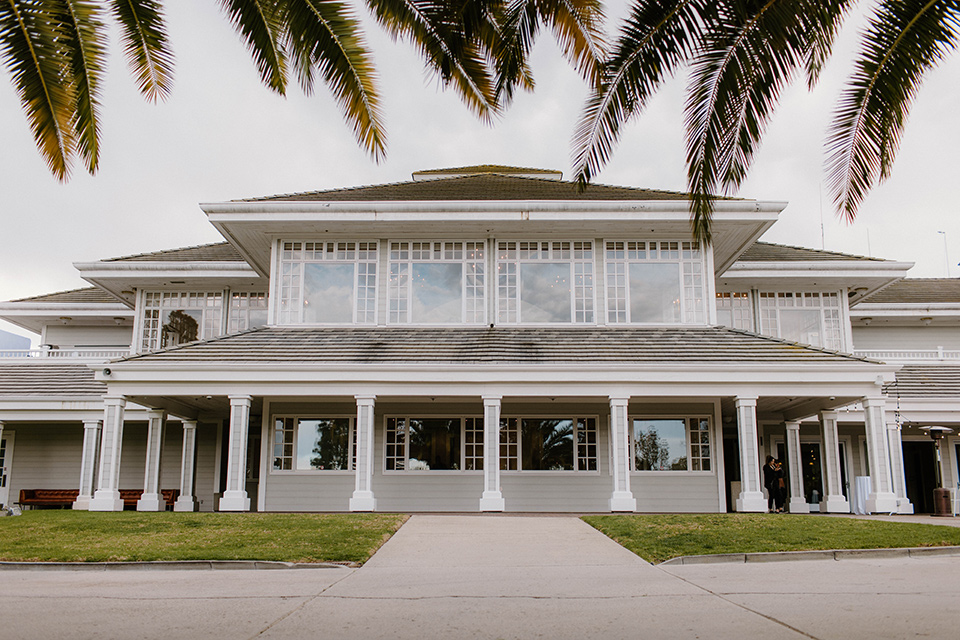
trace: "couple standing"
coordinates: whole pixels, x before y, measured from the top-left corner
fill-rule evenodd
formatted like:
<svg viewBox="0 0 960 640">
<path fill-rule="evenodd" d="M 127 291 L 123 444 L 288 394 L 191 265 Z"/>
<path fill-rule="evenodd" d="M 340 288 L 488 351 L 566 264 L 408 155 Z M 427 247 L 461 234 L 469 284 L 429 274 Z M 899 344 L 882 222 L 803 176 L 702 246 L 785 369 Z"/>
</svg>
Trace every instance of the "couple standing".
<svg viewBox="0 0 960 640">
<path fill-rule="evenodd" d="M 768 492 L 768 512 L 782 513 L 786 499 L 786 488 L 782 464 L 772 456 L 768 455 L 763 470 L 764 485 Z"/>
</svg>

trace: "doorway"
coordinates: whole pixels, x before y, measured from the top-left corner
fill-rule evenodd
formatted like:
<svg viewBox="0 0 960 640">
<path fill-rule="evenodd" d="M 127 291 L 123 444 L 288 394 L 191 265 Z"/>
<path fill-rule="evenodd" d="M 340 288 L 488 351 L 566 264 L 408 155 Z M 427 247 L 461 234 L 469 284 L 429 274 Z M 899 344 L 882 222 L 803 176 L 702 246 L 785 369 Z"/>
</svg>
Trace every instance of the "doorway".
<svg viewBox="0 0 960 640">
<path fill-rule="evenodd" d="M 914 506 L 915 513 L 933 513 L 933 492 L 936 487 L 936 455 L 934 441 L 918 441 L 904 440 L 902 444 L 903 451 L 904 471 L 907 497 Z"/>
<path fill-rule="evenodd" d="M 14 432 L 10 431 L 4 431 L 0 437 L 0 506 L 8 507 L 10 476 L 10 470 L 12 463 Z"/>
</svg>

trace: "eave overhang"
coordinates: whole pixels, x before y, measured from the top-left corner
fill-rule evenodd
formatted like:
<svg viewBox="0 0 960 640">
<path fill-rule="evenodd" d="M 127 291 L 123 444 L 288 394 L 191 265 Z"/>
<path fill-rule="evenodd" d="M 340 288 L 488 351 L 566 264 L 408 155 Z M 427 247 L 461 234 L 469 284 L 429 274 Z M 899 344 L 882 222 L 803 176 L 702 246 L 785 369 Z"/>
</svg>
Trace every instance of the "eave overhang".
<svg viewBox="0 0 960 640">
<path fill-rule="evenodd" d="M 856 292 L 852 300 L 860 299 L 904 277 L 913 264 L 908 262 L 869 260 L 826 260 L 822 261 L 787 261 L 779 262 L 767 261 L 761 262 L 737 261 L 718 277 L 718 290 L 739 290 L 754 288 L 797 289 L 817 287 L 846 288 Z"/>
<path fill-rule="evenodd" d="M 29 331 L 40 334 L 44 326 L 62 318 L 69 318 L 68 323 L 88 325 L 113 325 L 118 323 L 118 319 L 122 320 L 121 324 L 128 324 L 135 316 L 132 306 L 119 301 L 115 303 L 57 303 L 25 301 L 26 302 L 0 302 L 0 318 Z"/>
<path fill-rule="evenodd" d="M 246 263 L 235 261 L 176 262 L 166 261 L 98 261 L 73 263 L 84 280 L 107 291 L 132 306 L 136 303 L 136 289 L 147 289 L 160 290 L 168 288 L 181 290 L 185 288 L 202 289 L 206 288 L 219 289 L 229 286 L 248 286 L 265 288 L 268 283 Z"/>
</svg>

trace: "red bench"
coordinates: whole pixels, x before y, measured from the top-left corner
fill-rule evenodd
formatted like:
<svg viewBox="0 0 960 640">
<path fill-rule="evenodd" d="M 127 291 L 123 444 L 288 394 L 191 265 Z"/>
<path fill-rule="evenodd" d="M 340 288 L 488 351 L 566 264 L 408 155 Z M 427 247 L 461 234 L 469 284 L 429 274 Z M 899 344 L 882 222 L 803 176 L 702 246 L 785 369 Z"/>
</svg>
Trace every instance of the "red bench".
<svg viewBox="0 0 960 640">
<path fill-rule="evenodd" d="M 79 489 L 21 489 L 18 503 L 22 506 L 43 507 L 61 507 L 70 508 L 79 495 Z M 120 496 L 124 503 L 125 508 L 135 509 L 137 502 L 143 493 L 143 489 L 120 489 Z M 167 509 L 172 509 L 175 501 L 179 496 L 179 489 L 165 489 L 160 491 Z"/>
</svg>

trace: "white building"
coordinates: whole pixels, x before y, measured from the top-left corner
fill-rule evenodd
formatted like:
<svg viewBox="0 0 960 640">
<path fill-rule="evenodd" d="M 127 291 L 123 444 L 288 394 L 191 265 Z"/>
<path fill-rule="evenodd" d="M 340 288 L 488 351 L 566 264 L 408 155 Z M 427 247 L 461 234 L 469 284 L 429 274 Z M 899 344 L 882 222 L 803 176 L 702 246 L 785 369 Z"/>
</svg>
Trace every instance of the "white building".
<svg viewBox="0 0 960 640">
<path fill-rule="evenodd" d="M 41 350 L 0 353 L 0 427 L 2 431 L 0 503 L 18 502 L 21 490 L 64 490 L 76 508 L 158 510 L 177 492 L 176 510 L 279 511 L 608 511 L 683 512 L 767 511 L 759 470 L 767 454 L 787 460 L 791 511 L 850 511 L 856 497 L 875 513 L 931 510 L 935 445 L 919 428 L 933 424 L 960 430 L 960 280 L 905 280 L 912 264 L 760 242 L 786 203 L 723 198 L 717 202 L 711 247 L 691 242 L 687 196 L 679 193 L 594 185 L 582 193 L 557 172 L 487 166 L 419 172 L 408 182 L 201 205 L 226 242 L 73 265 L 93 287 L 0 303 L 0 317 L 41 335 Z M 944 486 L 957 488 L 960 440 L 949 436 L 943 449 Z"/>
</svg>

